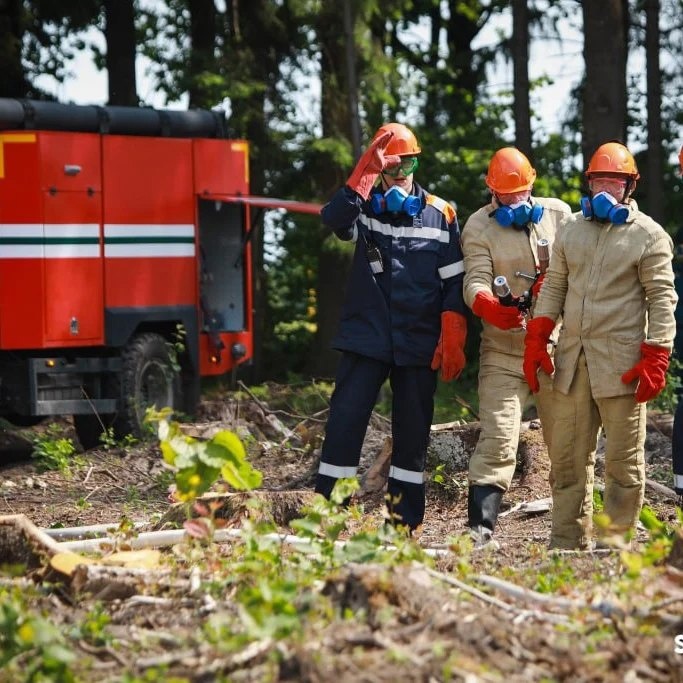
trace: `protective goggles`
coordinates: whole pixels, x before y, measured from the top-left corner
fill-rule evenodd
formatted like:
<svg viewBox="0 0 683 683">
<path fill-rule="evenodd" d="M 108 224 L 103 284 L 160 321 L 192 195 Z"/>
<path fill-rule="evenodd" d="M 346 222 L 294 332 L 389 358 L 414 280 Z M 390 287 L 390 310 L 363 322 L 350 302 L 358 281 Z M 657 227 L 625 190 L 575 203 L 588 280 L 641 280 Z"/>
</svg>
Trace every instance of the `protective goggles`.
<svg viewBox="0 0 683 683">
<path fill-rule="evenodd" d="M 414 156 L 409 157 L 403 157 L 399 164 L 384 169 L 382 172 L 390 177 L 394 178 L 401 174 L 407 176 L 413 173 L 417 169 L 419 164 L 418 157 Z"/>
<path fill-rule="evenodd" d="M 589 180 L 589 187 L 594 191 L 609 191 L 612 189 L 618 192 L 624 192 L 628 184 L 628 179 L 623 177 L 592 176 Z"/>
</svg>

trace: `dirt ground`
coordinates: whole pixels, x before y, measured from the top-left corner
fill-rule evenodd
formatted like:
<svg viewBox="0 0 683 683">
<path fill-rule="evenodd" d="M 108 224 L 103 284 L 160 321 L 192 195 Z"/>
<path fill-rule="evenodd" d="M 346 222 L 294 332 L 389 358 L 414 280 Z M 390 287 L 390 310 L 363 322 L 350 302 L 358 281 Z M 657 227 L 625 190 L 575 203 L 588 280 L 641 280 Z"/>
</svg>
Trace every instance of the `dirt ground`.
<svg viewBox="0 0 683 683">
<path fill-rule="evenodd" d="M 652 602 L 667 604 L 665 619 L 654 612 L 645 619 L 633 619 L 634 605 L 611 594 L 624 574 L 618 551 L 551 554 L 546 549 L 550 526 L 550 511 L 524 512 L 523 504 L 550 498 L 547 457 L 543 454 L 521 464 L 506 498 L 496 534 L 501 548 L 496 552 L 474 552 L 457 540 L 466 530 L 466 473 L 451 473 L 443 483 L 429 482 L 426 518 L 417 542 L 438 555 L 430 577 L 422 568 L 392 569 L 390 586 L 374 567 L 348 566 L 326 586 L 342 613 L 361 601 L 365 618 L 359 621 L 344 619 L 295 643 L 265 644 L 261 650 L 226 658 L 196 645 L 174 656 L 179 642 L 194 635 L 206 616 L 187 595 L 172 609 L 151 603 L 136 609 L 133 598 L 106 603 L 117 645 L 94 648 L 80 641 L 88 663 L 85 681 L 221 680 L 276 681 L 600 681 L 683 681 L 683 654 L 674 653 L 674 636 L 683 633 L 683 573 L 663 568 L 649 588 L 633 583 L 644 596 L 650 589 Z M 168 487 L 172 481 L 155 444 L 82 452 L 67 472 L 40 471 L 30 456 L 32 442 L 46 426 L 16 431 L 7 425 L 0 432 L 0 515 L 23 514 L 38 527 L 71 527 L 107 523 L 118 525 L 123 517 L 151 530 L 169 510 Z M 325 413 L 305 421 L 273 411 L 257 401 L 238 405 L 221 399 L 203 404 L 198 423 L 187 425 L 188 433 L 201 437 L 220 427 L 233 429 L 246 440 L 253 465 L 264 474 L 263 491 L 311 491 L 316 469 Z M 465 587 L 444 577 L 498 577 L 534 590 L 557 579 L 559 563 L 570 578 L 566 588 L 551 587 L 547 590 L 583 604 L 580 631 L 555 625 L 558 604 L 540 605 L 472 581 Z M 656 484 L 648 486 L 646 500 L 663 522 L 676 523 L 676 502 L 657 489 L 656 482 L 670 486 L 670 415 L 651 418 L 646 445 L 648 478 Z M 45 598 L 45 609 L 58 624 L 76 622 L 92 604 L 87 598 L 57 592 Z M 370 466 L 387 441 L 388 421 L 374 415 L 366 440 L 361 470 Z M 359 497 L 365 511 L 363 525 L 382 525 L 384 514 L 383 491 Z M 168 633 L 140 653 L 141 633 Z M 596 614 L 598 597 L 613 606 Z M 152 665 L 163 668 L 163 678 L 151 677 Z M 636 538 L 643 545 L 649 536 L 643 527 Z M 65 420 L 64 435 L 77 439 Z M 386 602 L 394 606 L 392 616 L 385 615 Z"/>
</svg>

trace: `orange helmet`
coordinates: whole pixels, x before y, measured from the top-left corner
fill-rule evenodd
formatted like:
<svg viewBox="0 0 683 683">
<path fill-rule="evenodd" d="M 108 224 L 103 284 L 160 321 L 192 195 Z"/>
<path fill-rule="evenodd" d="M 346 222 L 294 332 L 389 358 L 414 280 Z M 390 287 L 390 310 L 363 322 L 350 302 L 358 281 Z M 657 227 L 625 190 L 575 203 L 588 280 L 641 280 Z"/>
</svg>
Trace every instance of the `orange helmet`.
<svg viewBox="0 0 683 683">
<path fill-rule="evenodd" d="M 498 194 L 508 194 L 531 189 L 536 177 L 536 172 L 526 156 L 515 147 L 506 147 L 496 151 L 490 161 L 485 181 L 490 190 Z"/>
<path fill-rule="evenodd" d="M 640 177 L 634 157 L 623 144 L 616 142 L 609 142 L 602 145 L 596 150 L 591 158 L 585 174 L 588 178 L 595 173 L 606 173 L 618 175 L 625 175 L 637 181 Z"/>
<path fill-rule="evenodd" d="M 421 153 L 421 149 L 415 136 L 409 128 L 402 124 L 398 123 L 387 123 L 380 127 L 375 134 L 373 140 L 383 133 L 390 132 L 394 134 L 384 151 L 388 155 L 410 156 Z"/>
</svg>

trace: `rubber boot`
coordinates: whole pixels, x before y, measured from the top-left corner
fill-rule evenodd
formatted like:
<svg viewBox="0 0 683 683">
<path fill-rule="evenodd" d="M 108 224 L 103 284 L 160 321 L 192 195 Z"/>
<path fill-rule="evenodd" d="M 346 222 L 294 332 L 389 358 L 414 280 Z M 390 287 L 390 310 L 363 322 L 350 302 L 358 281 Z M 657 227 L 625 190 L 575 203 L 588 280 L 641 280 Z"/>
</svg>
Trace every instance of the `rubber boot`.
<svg viewBox="0 0 683 683">
<path fill-rule="evenodd" d="M 498 487 L 490 485 L 470 485 L 468 493 L 468 524 L 475 548 L 490 547 L 496 549 L 500 546 L 493 538 L 493 534 L 504 491 Z"/>
</svg>

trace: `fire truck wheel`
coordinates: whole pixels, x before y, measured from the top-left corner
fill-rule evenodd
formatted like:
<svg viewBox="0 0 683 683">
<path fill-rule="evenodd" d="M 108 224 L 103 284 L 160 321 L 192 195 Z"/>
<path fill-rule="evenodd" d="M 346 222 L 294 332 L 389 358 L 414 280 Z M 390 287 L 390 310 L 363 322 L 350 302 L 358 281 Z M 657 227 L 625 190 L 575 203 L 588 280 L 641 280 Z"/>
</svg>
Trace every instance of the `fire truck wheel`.
<svg viewBox="0 0 683 683">
<path fill-rule="evenodd" d="M 120 388 L 123 408 L 117 417 L 115 428 L 119 436 L 129 433 L 138 438 L 144 438 L 150 436 L 150 427 L 144 423 L 146 410 L 150 407 L 158 409 L 169 407 L 177 411 L 182 409 L 181 375 L 170 358 L 168 341 L 162 335 L 155 333 L 143 333 L 133 338 L 122 352 L 122 367 L 120 375 Z"/>
</svg>

